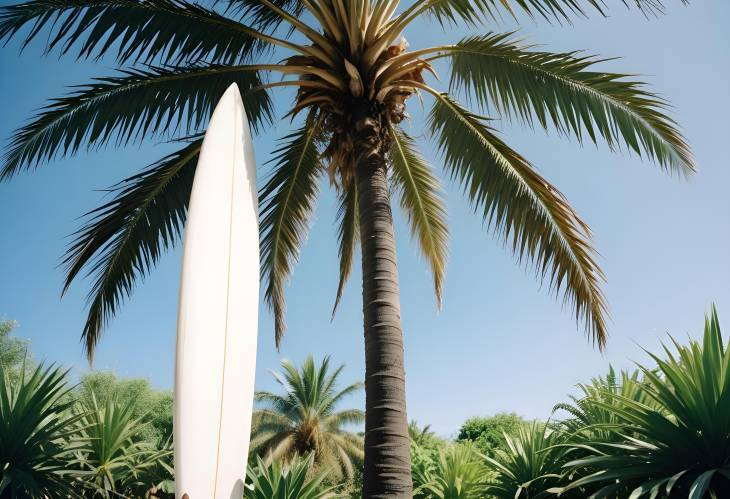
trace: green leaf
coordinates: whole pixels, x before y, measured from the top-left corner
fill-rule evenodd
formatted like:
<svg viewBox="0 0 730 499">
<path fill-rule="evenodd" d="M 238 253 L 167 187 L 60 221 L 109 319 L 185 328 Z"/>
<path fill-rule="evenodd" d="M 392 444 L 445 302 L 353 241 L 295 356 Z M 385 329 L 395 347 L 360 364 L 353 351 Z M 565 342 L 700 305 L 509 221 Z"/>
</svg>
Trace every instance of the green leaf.
<svg viewBox="0 0 730 499">
<path fill-rule="evenodd" d="M 323 170 L 316 142 L 319 131 L 319 122 L 309 126 L 305 126 L 283 138 L 279 147 L 274 153 L 270 162 L 275 165 L 274 170 L 259 196 L 262 208 L 260 217 L 262 277 L 266 281 L 265 300 L 275 315 L 275 340 L 278 348 L 285 329 L 284 316 L 285 305 L 284 286 L 298 257 L 300 249 L 305 240 L 319 187 L 319 179 Z"/>
<path fill-rule="evenodd" d="M 5 6 L 0 9 L 0 41 L 11 39 L 25 26 L 31 25 L 31 29 L 23 38 L 23 46 L 27 45 L 47 28 L 48 32 L 46 51 L 58 50 L 64 55 L 77 45 L 79 58 L 101 57 L 111 50 L 116 51 L 117 62 L 155 62 L 164 65 L 204 59 L 210 62 L 231 64 L 250 59 L 267 46 L 252 36 L 251 29 L 214 11 L 183 0 L 32 0 L 20 4 Z"/>
<path fill-rule="evenodd" d="M 548 279 L 551 287 L 557 294 L 562 288 L 564 300 L 572 304 L 576 320 L 582 320 L 588 333 L 602 348 L 605 344 L 607 332 L 605 320 L 606 306 L 600 287 L 603 275 L 595 260 L 588 227 L 571 208 L 561 193 L 540 176 L 528 162 L 499 139 L 485 123 L 484 119 L 466 110 L 444 94 L 435 93 L 436 100 L 429 118 L 429 125 L 452 176 L 461 183 L 473 204 L 482 212 L 486 223 L 509 244 L 520 261 L 526 258 L 533 262 L 541 279 Z"/>
<path fill-rule="evenodd" d="M 483 22 L 488 18 L 498 22 L 504 12 L 516 19 L 516 13 L 522 11 L 531 18 L 540 17 L 548 21 L 569 22 L 576 17 L 587 18 L 592 11 L 604 17 L 608 12 L 606 2 L 602 0 L 431 0 L 427 11 L 436 17 L 439 23 L 463 21 L 472 25 Z M 634 6 L 645 15 L 656 15 L 664 13 L 663 0 L 619 0 L 627 8 Z M 682 4 L 688 4 L 687 0 L 681 0 Z"/>
<path fill-rule="evenodd" d="M 550 123 L 563 133 L 571 133 L 581 141 L 585 132 L 594 143 L 600 135 L 613 150 L 624 145 L 638 154 L 646 156 L 668 170 L 688 174 L 694 171 L 694 162 L 689 148 L 675 122 L 664 113 L 668 105 L 664 100 L 646 89 L 646 85 L 626 75 L 593 70 L 593 66 L 601 61 L 593 57 L 579 56 L 575 53 L 555 53 L 535 51 L 518 43 L 511 34 L 490 34 L 465 38 L 447 51 L 452 61 L 451 85 L 453 89 L 465 92 L 484 105 L 492 103 L 499 112 L 509 117 L 516 117 L 531 125 L 538 124 L 546 129 Z"/>
<path fill-rule="evenodd" d="M 347 188 L 343 189 L 338 193 L 339 203 L 340 203 L 337 214 L 338 226 L 338 241 L 339 249 L 338 251 L 340 263 L 339 268 L 339 278 L 338 287 L 332 313 L 332 317 L 334 317 L 345 287 L 352 269 L 354 256 L 359 240 L 359 216 L 357 186 L 357 182 L 350 182 Z"/>
<path fill-rule="evenodd" d="M 85 267 L 94 281 L 88 297 L 89 309 L 82 336 L 89 359 L 93 358 L 94 349 L 108 320 L 114 316 L 120 303 L 132 293 L 135 283 L 146 276 L 164 252 L 178 242 L 183 228 L 199 152 L 202 142 L 202 137 L 110 189 L 115 195 L 113 200 L 87 214 L 88 221 L 78 232 L 63 261 L 68 270 L 63 292 Z"/>
<path fill-rule="evenodd" d="M 81 86 L 69 96 L 53 100 L 28 124 L 15 133 L 5 157 L 0 179 L 6 179 L 22 169 L 59 155 L 75 154 L 83 145 L 89 148 L 103 146 L 116 136 L 116 144 L 123 145 L 140 137 L 174 133 L 177 129 L 189 133 L 197 131 L 206 124 L 218 100 L 232 83 L 236 83 L 241 91 L 249 121 L 255 131 L 272 119 L 272 104 L 266 91 L 260 89 L 255 91 L 262 83 L 257 73 L 248 67 L 196 66 L 177 68 L 121 71 L 120 75 L 95 79 L 93 83 Z"/>
<path fill-rule="evenodd" d="M 389 152 L 392 180 L 400 194 L 402 208 L 406 211 L 412 234 L 418 240 L 419 248 L 431 267 L 437 301 L 441 305 L 443 283 L 446 261 L 448 234 L 446 218 L 446 210 L 441 197 L 441 187 L 438 178 L 434 175 L 431 167 L 416 148 L 415 140 L 400 128 L 391 130 L 392 145 Z"/>
</svg>

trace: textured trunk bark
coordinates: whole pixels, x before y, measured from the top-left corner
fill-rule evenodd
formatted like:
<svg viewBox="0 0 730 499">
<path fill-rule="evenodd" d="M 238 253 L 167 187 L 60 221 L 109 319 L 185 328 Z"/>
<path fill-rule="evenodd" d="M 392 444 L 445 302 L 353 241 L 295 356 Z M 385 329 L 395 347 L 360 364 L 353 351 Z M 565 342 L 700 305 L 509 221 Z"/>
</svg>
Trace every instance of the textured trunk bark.
<svg viewBox="0 0 730 499">
<path fill-rule="evenodd" d="M 381 153 L 376 153 L 360 160 L 355 171 L 358 188 L 362 265 L 364 326 L 366 365 L 365 383 L 366 393 L 365 453 L 363 485 L 363 499 L 412 499 L 412 487 L 409 437 L 406 412 L 403 338 L 400 320 L 400 305 L 395 243 L 385 160 Z"/>
</svg>

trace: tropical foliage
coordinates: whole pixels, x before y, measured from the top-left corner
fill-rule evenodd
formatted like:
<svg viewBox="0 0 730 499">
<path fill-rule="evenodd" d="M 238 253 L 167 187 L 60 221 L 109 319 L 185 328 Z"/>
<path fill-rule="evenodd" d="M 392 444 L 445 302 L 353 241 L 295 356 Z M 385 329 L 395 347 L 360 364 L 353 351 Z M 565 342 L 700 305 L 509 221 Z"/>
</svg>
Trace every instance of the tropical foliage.
<svg viewBox="0 0 730 499">
<path fill-rule="evenodd" d="M 423 499 L 427 498 L 450 499 L 479 499 L 483 497 L 487 480 L 490 475 L 486 467 L 476 452 L 473 445 L 469 443 L 458 443 L 439 448 L 435 459 L 421 463 L 418 455 L 413 458 L 414 468 L 413 478 L 414 490 L 414 498 Z"/>
<path fill-rule="evenodd" d="M 57 367 L 40 365 L 28 375 L 22 373 L 15 381 L 11 380 L 4 366 L 0 363 L 0 497 L 58 498 L 64 497 L 69 485 L 64 476 L 71 470 L 67 459 L 69 452 L 68 437 L 75 433 L 74 426 L 78 416 L 70 417 L 66 414 L 72 403 L 63 401 L 70 390 L 66 382 L 66 372 Z"/>
<path fill-rule="evenodd" d="M 492 416 L 486 417 L 477 417 L 471 418 L 465 421 L 460 428 L 457 436 L 457 440 L 462 441 L 469 441 L 473 442 L 480 453 L 490 456 L 493 456 L 498 449 L 507 450 L 504 434 L 512 435 L 516 434 L 527 422 L 515 413 L 499 413 Z"/>
<path fill-rule="evenodd" d="M 337 406 L 348 396 L 362 389 L 362 383 L 354 383 L 340 390 L 337 384 L 343 370 L 344 364 L 331 371 L 329 357 L 325 357 L 318 365 L 310 355 L 305 360 L 299 369 L 288 360 L 281 361 L 282 373 L 272 373 L 285 394 L 262 391 L 256 392 L 255 399 L 262 407 L 253 412 L 251 452 L 264 458 L 268 464 L 273 460 L 287 461 L 297 455 L 312 455 L 317 467 L 326 469 L 339 477 L 352 478 L 356 467 L 360 466 L 363 458 L 362 437 L 348 430 L 347 425 L 360 424 L 365 420 L 363 411 L 356 409 L 337 410 Z"/>
<path fill-rule="evenodd" d="M 552 430 L 549 425 L 535 422 L 519 427 L 514 435 L 502 435 L 507 448 L 497 449 L 494 458 L 484 456 L 487 463 L 497 473 L 494 480 L 486 489 L 486 493 L 495 498 L 517 498 L 534 499 L 548 496 L 547 490 L 562 483 L 566 450 L 560 446 L 565 440 L 565 434 Z"/>
<path fill-rule="evenodd" d="M 617 427 L 613 429 L 619 442 L 597 440 L 583 444 L 579 448 L 589 450 L 588 454 L 566 464 L 571 470 L 586 475 L 562 489 L 568 491 L 577 487 L 597 487 L 596 496 L 626 495 L 636 499 L 643 497 L 688 497 L 692 499 L 727 497 L 730 493 L 730 419 L 727 414 L 730 403 L 730 350 L 722 337 L 717 313 L 715 309 L 706 319 L 702 340 L 683 345 L 671 338 L 675 353 L 668 347 L 664 347 L 664 356 L 648 353 L 657 367 L 639 366 L 643 379 L 638 388 L 642 393 L 641 397 L 606 389 L 599 397 L 587 397 L 583 402 L 583 411 L 594 409 L 611 411 Z"/>
<path fill-rule="evenodd" d="M 0 179 L 7 179 L 52 158 L 114 143 L 120 145 L 147 138 L 187 137 L 186 145 L 112 188 L 112 199 L 89 213 L 66 253 L 66 290 L 79 275 L 90 274 L 89 309 L 82 336 L 90 358 L 107 322 L 166 250 L 179 243 L 203 132 L 215 102 L 229 85 L 237 84 L 254 130 L 263 130 L 273 117 L 270 90 L 283 86 L 297 90 L 286 116 L 303 116 L 302 122 L 283 138 L 270 163 L 271 173 L 261 192 L 261 250 L 265 300 L 274 312 L 276 345 L 284 334 L 284 288 L 303 245 L 323 177 L 328 176 L 341 202 L 337 215 L 340 267 L 335 309 L 352 267 L 357 243 L 361 247 L 366 364 L 365 496 L 378 497 L 389 492 L 407 498 L 411 491 L 399 292 L 390 191 L 396 194 L 406 213 L 409 227 L 432 272 L 436 300 L 441 303 L 448 235 L 441 183 L 429 161 L 419 151 L 418 141 L 402 127 L 408 98 L 423 92 L 432 102 L 424 129 L 437 147 L 447 173 L 462 188 L 477 213 L 522 262 L 530 262 L 541 280 L 570 307 L 591 338 L 602 347 L 607 339 L 606 304 L 600 287 L 604 276 L 596 260 L 589 229 L 559 192 L 527 159 L 510 147 L 478 109 L 492 109 L 497 115 L 592 142 L 604 141 L 613 150 L 624 148 L 658 163 L 662 169 L 682 175 L 695 171 L 690 149 L 667 112 L 668 103 L 631 75 L 600 70 L 602 59 L 575 52 L 546 52 L 524 42 L 511 33 L 481 32 L 444 45 L 410 49 L 402 36 L 416 20 L 435 19 L 445 30 L 456 24 L 474 29 L 508 14 L 568 22 L 593 11 L 605 15 L 606 7 L 599 0 L 424 0 L 399 8 L 399 0 L 231 0 L 199 4 L 181 0 L 31 0 L 0 10 L 0 42 L 19 37 L 24 46 L 44 36 L 47 51 L 84 58 L 114 57 L 122 67 L 116 74 L 98 78 L 49 103 L 13 136 L 0 169 Z M 432 64 L 443 59 L 450 63 L 448 93 L 439 87 Z M 622 1 L 646 14 L 662 11 L 662 0 Z M 456 101 L 461 94 L 479 107 L 475 111 Z M 271 74 L 284 75 L 284 80 L 270 81 Z"/>
<path fill-rule="evenodd" d="M 169 442 L 160 442 L 144 429 L 156 418 L 138 418 L 133 415 L 139 401 L 131 399 L 123 403 L 101 390 L 97 394 L 106 401 L 100 404 L 94 391 L 89 389 L 93 385 L 82 382 L 81 387 L 72 387 L 67 383 L 68 372 L 56 367 L 41 365 L 28 370 L 21 363 L 10 377 L 4 363 L 0 364 L 0 497 L 60 498 L 77 497 L 109 498 L 113 497 L 168 498 L 173 491 L 172 448 Z M 6 336 L 4 340 L 11 345 L 14 338 Z"/>
<path fill-rule="evenodd" d="M 327 472 L 316 472 L 312 475 L 312 469 L 314 462 L 314 455 L 310 453 L 306 457 L 294 456 L 285 464 L 275 459 L 267 464 L 259 457 L 256 458 L 256 467 L 249 466 L 248 470 L 246 488 L 243 499 L 322 499 L 336 496 L 332 492 L 335 487 L 327 487 L 323 485 Z"/>
</svg>

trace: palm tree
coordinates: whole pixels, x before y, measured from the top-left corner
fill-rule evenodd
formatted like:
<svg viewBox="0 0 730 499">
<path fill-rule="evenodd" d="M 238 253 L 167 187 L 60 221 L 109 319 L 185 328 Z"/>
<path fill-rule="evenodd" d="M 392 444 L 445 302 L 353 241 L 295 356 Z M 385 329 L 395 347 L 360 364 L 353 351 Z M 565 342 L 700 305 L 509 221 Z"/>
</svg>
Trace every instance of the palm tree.
<svg viewBox="0 0 730 499">
<path fill-rule="evenodd" d="M 513 34 L 489 33 L 466 37 L 452 44 L 408 50 L 401 36 L 414 21 L 428 16 L 445 26 L 462 24 L 474 28 L 508 13 L 568 22 L 593 10 L 603 15 L 605 2 L 589 0 L 422 0 L 399 9 L 399 0 L 204 0 L 202 5 L 183 0 L 32 0 L 0 10 L 0 41 L 22 34 L 24 44 L 47 32 L 47 49 L 90 59 L 112 54 L 124 69 L 111 76 L 99 78 L 52 102 L 13 136 L 0 175 L 5 180 L 41 161 L 114 142 L 121 145 L 147 137 L 189 136 L 182 148 L 114 186 L 112 200 L 91 212 L 65 257 L 68 273 L 64 290 L 86 269 L 93 279 L 87 320 L 82 335 L 90 358 L 107 322 L 168 248 L 179 242 L 203 130 L 214 104 L 228 86 L 237 83 L 255 132 L 263 130 L 273 115 L 269 91 L 276 88 L 297 89 L 288 117 L 304 114 L 303 124 L 283 138 L 271 161 L 272 171 L 261 191 L 262 270 L 266 301 L 273 310 L 277 345 L 284 331 L 284 288 L 305 238 L 322 178 L 326 173 L 339 194 L 338 227 L 340 274 L 335 309 L 351 270 L 357 245 L 361 250 L 366 369 L 364 497 L 411 497 L 411 487 L 399 291 L 390 192 L 395 192 L 407 214 L 411 230 L 431 268 L 438 302 L 442 293 L 448 235 L 440 181 L 417 147 L 417 140 L 401 127 L 409 96 L 426 93 L 433 103 L 425 128 L 438 147 L 446 171 L 463 189 L 476 210 L 521 261 L 533 262 L 537 276 L 568 304 L 591 338 L 602 348 L 606 340 L 606 304 L 600 288 L 603 275 L 595 259 L 588 228 L 558 191 L 496 133 L 489 121 L 426 81 L 436 60 L 450 61 L 450 89 L 469 95 L 479 106 L 534 127 L 555 130 L 580 140 L 605 141 L 612 149 L 627 148 L 654 161 L 667 171 L 686 175 L 694 170 L 691 154 L 674 121 L 665 114 L 667 103 L 631 76 L 601 71 L 597 57 L 540 51 L 517 40 Z M 662 0 L 627 0 L 646 15 L 662 11 Z M 269 81 L 268 74 L 281 74 L 290 79 Z"/>
<path fill-rule="evenodd" d="M 285 391 L 284 395 L 263 391 L 256 392 L 255 399 L 266 407 L 253 412 L 251 452 L 266 457 L 267 461 L 274 459 L 288 461 L 297 455 L 302 456 L 313 453 L 316 464 L 321 468 L 340 470 L 339 475 L 349 478 L 353 476 L 354 466 L 363 461 L 362 437 L 343 429 L 347 424 L 362 423 L 365 417 L 363 411 L 355 409 L 336 411 L 336 406 L 347 396 L 356 392 L 362 388 L 362 383 L 355 383 L 337 391 L 337 380 L 345 366 L 343 364 L 330 373 L 330 360 L 327 356 L 318 366 L 310 355 L 298 370 L 288 359 L 281 362 L 283 373 L 271 373 Z"/>
</svg>

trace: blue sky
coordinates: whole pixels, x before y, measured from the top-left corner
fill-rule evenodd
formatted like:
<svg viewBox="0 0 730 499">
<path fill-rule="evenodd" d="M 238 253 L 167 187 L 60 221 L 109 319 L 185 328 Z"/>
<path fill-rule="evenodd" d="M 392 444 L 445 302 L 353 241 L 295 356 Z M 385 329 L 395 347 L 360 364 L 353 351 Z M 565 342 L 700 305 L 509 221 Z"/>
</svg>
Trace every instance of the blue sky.
<svg viewBox="0 0 730 499">
<path fill-rule="evenodd" d="M 451 237 L 443 311 L 436 310 L 430 275 L 408 233 L 402 214 L 395 208 L 405 341 L 409 416 L 445 435 L 452 435 L 467 417 L 511 410 L 529 418 L 547 418 L 554 403 L 564 400 L 575 384 L 605 372 L 609 363 L 622 368 L 647 359 L 641 348 L 655 349 L 668 331 L 680 338 L 699 333 L 703 314 L 716 302 L 723 325 L 730 314 L 730 175 L 725 147 L 730 136 L 730 65 L 728 61 L 730 5 L 726 2 L 695 2 L 687 8 L 668 0 L 667 16 L 647 19 L 612 2 L 611 17 L 577 21 L 571 27 L 523 20 L 521 35 L 552 50 L 584 49 L 593 54 L 623 57 L 602 66 L 611 70 L 645 75 L 654 89 L 671 100 L 674 112 L 695 152 L 700 172 L 686 182 L 670 177 L 635 156 L 610 153 L 605 146 L 577 145 L 574 141 L 498 120 L 506 140 L 540 168 L 541 173 L 558 186 L 593 229 L 601 264 L 609 279 L 605 287 L 611 313 L 610 339 L 605 355 L 596 351 L 560 304 L 484 229 L 456 186 L 445 183 Z M 80 373 L 88 370 L 79 339 L 84 319 L 88 282 L 77 282 L 61 301 L 62 270 L 58 264 L 80 215 L 106 199 L 100 191 L 164 155 L 171 147 L 150 142 L 121 149 L 111 148 L 53 162 L 0 185 L 0 315 L 18 321 L 17 335 L 29 339 L 36 357 L 63 363 Z M 276 367 L 283 356 L 298 362 L 310 353 L 348 364 L 343 382 L 361 379 L 364 372 L 359 260 L 334 322 L 329 319 L 337 282 L 334 196 L 325 184 L 308 240 L 288 290 L 287 331 L 280 353 L 274 347 L 271 315 L 261 305 L 257 387 L 272 388 L 267 369 Z M 172 388 L 180 250 L 169 253 L 124 306 L 99 345 L 94 366 L 127 377 L 146 377 L 158 388 Z M 0 51 L 0 93 L 5 96 L 0 131 L 3 142 L 48 98 L 63 95 L 65 86 L 84 82 L 89 76 L 110 74 L 115 66 L 111 58 L 94 64 L 49 56 L 44 58 L 36 44 L 20 55 L 15 41 Z M 413 49 L 467 34 L 453 29 L 443 38 L 434 25 L 420 23 L 405 34 Z M 255 140 L 257 160 L 263 164 L 274 144 L 290 127 L 289 121 L 281 121 Z M 412 133 L 421 134 L 424 113 L 416 99 L 409 103 Z M 439 171 L 439 158 L 424 140 L 423 150 Z M 276 98 L 280 117 L 285 111 L 290 93 Z M 510 23 L 481 30 L 513 29 Z"/>
</svg>

